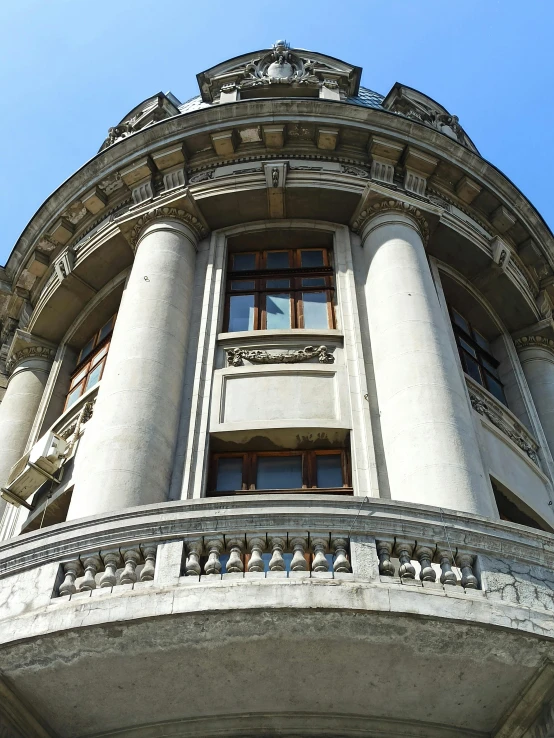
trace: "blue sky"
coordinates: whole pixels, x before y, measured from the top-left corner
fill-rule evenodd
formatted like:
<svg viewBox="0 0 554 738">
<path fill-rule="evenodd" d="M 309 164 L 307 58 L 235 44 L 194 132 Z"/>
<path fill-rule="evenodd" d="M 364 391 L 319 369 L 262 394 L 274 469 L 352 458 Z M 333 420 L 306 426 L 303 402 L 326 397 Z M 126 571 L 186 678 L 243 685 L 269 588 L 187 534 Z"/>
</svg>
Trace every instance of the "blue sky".
<svg viewBox="0 0 554 738">
<path fill-rule="evenodd" d="M 531 200 L 553 230 L 554 100 L 553 92 L 554 0 L 462 0 L 320 0 L 316 2 L 238 3 L 227 0 L 193 3 L 186 0 L 48 0 L 0 0 L 0 69 L 2 164 L 0 263 L 4 264 L 24 226 L 47 196 L 97 151 L 109 128 L 146 97 L 169 89 L 183 102 L 197 93 L 196 73 L 237 54 L 270 46 L 277 38 L 286 38 L 294 46 L 321 51 L 363 67 L 362 84 L 385 95 L 396 80 L 423 91 L 456 115 L 485 158 L 502 170 Z"/>
</svg>

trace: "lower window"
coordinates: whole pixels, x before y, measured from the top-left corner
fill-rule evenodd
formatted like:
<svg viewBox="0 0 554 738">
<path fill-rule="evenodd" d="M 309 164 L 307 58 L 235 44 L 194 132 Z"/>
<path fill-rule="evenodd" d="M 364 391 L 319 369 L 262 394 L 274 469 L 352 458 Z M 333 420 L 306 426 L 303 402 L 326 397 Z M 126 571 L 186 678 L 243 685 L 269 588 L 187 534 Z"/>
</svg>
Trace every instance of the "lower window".
<svg viewBox="0 0 554 738">
<path fill-rule="evenodd" d="M 208 495 L 225 495 L 258 492 L 304 491 L 308 489 L 313 489 L 329 491 L 335 494 L 352 494 L 348 453 L 344 450 L 317 450 L 313 451 L 223 453 L 213 455 Z"/>
</svg>

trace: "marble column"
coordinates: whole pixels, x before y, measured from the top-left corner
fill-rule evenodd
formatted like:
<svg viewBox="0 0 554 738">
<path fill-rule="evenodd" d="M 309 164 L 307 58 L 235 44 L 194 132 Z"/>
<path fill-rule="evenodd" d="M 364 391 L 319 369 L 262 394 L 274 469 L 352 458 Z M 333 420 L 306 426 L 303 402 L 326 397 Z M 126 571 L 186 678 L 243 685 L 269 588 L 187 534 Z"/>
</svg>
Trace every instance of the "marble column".
<svg viewBox="0 0 554 738">
<path fill-rule="evenodd" d="M 160 217 L 146 223 L 138 236 L 135 260 L 123 295 L 93 416 L 76 456 L 75 486 L 68 514 L 68 520 L 139 505 L 167 501 L 178 429 L 192 300 L 197 238 L 192 228 L 182 220 Z"/>
<path fill-rule="evenodd" d="M 538 336 L 530 336 L 518 339 L 515 342 L 521 364 L 551 453 L 554 457 L 554 341 Z"/>
<path fill-rule="evenodd" d="M 476 435 L 461 373 L 458 367 L 445 316 L 440 306 L 421 236 L 427 226 L 418 210 L 401 204 L 397 208 L 379 212 L 366 220 L 361 229 L 365 268 L 365 290 L 370 338 L 387 471 L 392 499 L 437 506 L 497 518 L 481 458 Z"/>
<path fill-rule="evenodd" d="M 18 330 L 8 356 L 7 367 L 10 375 L 6 391 L 0 406 L 0 486 L 6 486 L 11 468 L 25 452 L 31 431 L 43 394 L 55 354 L 54 348 L 36 341 L 31 334 Z M 7 503 L 0 498 L 0 514 Z"/>
</svg>

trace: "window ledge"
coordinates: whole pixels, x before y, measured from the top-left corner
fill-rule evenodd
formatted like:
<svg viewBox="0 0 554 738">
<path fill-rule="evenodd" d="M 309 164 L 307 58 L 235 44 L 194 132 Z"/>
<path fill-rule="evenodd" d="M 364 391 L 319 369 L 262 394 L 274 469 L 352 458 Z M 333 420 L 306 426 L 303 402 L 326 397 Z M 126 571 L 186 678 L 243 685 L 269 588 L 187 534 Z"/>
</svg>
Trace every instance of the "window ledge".
<svg viewBox="0 0 554 738">
<path fill-rule="evenodd" d="M 280 330 L 267 330 L 243 331 L 219 333 L 217 339 L 220 344 L 241 342 L 246 340 L 258 343 L 264 343 L 270 340 L 291 338 L 296 339 L 300 339 L 308 344 L 325 340 L 334 340 L 342 343 L 343 337 L 342 331 L 337 329 L 282 329 Z"/>
<path fill-rule="evenodd" d="M 338 487 L 336 488 L 308 488 L 286 489 L 259 489 L 245 490 L 209 491 L 206 497 L 221 497 L 251 495 L 280 494 L 295 494 L 342 495 L 353 495 L 353 487 Z"/>
</svg>

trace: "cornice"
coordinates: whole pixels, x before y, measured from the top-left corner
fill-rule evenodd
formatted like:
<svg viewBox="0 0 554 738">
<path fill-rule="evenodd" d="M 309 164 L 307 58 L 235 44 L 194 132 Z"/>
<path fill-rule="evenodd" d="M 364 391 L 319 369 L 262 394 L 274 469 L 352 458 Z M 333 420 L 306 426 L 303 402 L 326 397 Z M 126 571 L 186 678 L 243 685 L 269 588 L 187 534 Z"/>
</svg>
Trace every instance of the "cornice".
<svg viewBox="0 0 554 738">
<path fill-rule="evenodd" d="M 352 230 L 357 233 L 362 233 L 368 222 L 378 215 L 388 212 L 397 212 L 411 217 L 417 224 L 424 244 L 428 242 L 429 236 L 429 225 L 422 211 L 411 204 L 400 200 L 392 199 L 386 199 L 374 203 L 362 210 L 352 224 Z"/>
<path fill-rule="evenodd" d="M 151 210 L 140 217 L 135 224 L 130 235 L 129 240 L 133 251 L 136 251 L 137 243 L 140 235 L 145 226 L 154 221 L 164 219 L 175 219 L 181 221 L 190 227 L 199 239 L 206 235 L 206 231 L 199 219 L 184 210 L 173 207 L 160 207 Z"/>
</svg>

